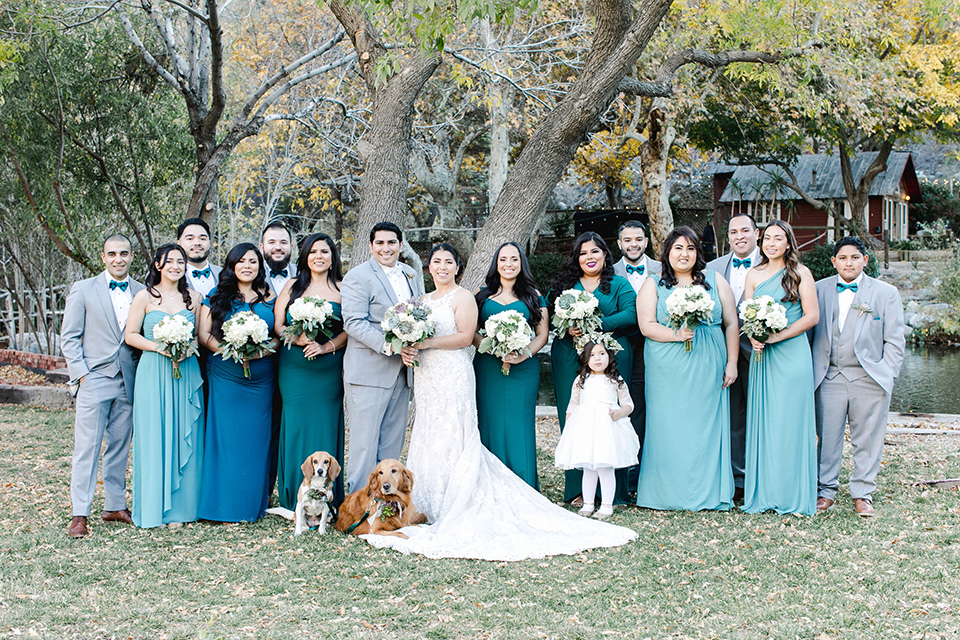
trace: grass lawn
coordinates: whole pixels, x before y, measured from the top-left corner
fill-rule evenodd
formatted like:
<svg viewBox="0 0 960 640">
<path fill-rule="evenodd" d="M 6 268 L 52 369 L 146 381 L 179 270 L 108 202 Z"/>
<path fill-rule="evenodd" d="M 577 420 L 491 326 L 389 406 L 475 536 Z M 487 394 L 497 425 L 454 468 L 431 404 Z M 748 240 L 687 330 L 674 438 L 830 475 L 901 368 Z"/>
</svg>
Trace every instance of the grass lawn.
<svg viewBox="0 0 960 640">
<path fill-rule="evenodd" d="M 516 563 L 426 559 L 372 548 L 361 540 L 339 534 L 292 536 L 292 524 L 272 516 L 252 525 L 193 524 L 175 530 L 144 530 L 92 520 L 89 539 L 67 539 L 73 413 L 0 405 L 0 637 L 81 638 L 620 638 L 960 638 L 960 492 L 917 488 L 904 484 L 919 479 L 960 477 L 960 436 L 888 435 L 875 503 L 880 516 L 868 521 L 855 516 L 847 493 L 827 515 L 812 518 L 731 513 L 664 513 L 620 507 L 612 521 L 637 530 L 639 541 L 625 547 Z M 558 499 L 559 474 L 541 451 L 541 482 L 550 498 Z M 555 429 L 549 420 L 540 421 L 541 440 Z M 102 510 L 102 494 L 98 493 L 93 516 Z"/>
</svg>

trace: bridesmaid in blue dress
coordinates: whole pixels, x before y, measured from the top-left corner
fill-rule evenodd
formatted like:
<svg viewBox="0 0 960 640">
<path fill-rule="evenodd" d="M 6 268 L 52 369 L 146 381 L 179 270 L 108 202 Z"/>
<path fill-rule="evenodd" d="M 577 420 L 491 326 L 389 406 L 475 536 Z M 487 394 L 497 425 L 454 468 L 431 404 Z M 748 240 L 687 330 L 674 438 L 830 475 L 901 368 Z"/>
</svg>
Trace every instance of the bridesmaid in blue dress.
<svg viewBox="0 0 960 640">
<path fill-rule="evenodd" d="M 751 358 L 748 392 L 746 466 L 743 510 L 752 513 L 774 509 L 777 513 L 815 514 L 817 490 L 817 449 L 811 350 L 805 332 L 818 324 L 819 314 L 815 282 L 810 270 L 799 263 L 799 251 L 793 231 L 788 223 L 776 219 L 763 230 L 760 241 L 761 263 L 746 275 L 744 300 L 767 294 L 785 306 L 788 326 L 763 342 L 750 339 L 755 351 L 763 356 L 761 361 Z"/>
<path fill-rule="evenodd" d="M 492 355 L 477 353 L 474 360 L 476 378 L 478 423 L 482 444 L 530 486 L 539 490 L 537 473 L 535 419 L 540 377 L 540 364 L 536 354 L 546 345 L 549 333 L 547 315 L 527 261 L 519 245 L 510 241 L 501 245 L 495 253 L 485 278 L 485 285 L 476 295 L 479 312 L 479 329 L 494 314 L 512 310 L 522 314 L 534 332 L 534 337 L 523 352 L 507 354 L 502 360 Z M 509 365 L 509 375 L 502 375 L 502 365 Z M 478 347 L 481 338 L 478 333 L 473 341 Z"/>
<path fill-rule="evenodd" d="M 203 302 L 199 326 L 200 342 L 213 352 L 207 361 L 207 377 L 210 393 L 207 409 L 204 465 L 199 515 L 203 519 L 227 522 L 254 521 L 264 516 L 268 501 L 269 451 L 274 383 L 274 358 L 269 355 L 249 361 L 250 378 L 244 377 L 242 364 L 223 358 L 216 353 L 222 340 L 222 325 L 239 311 L 252 311 L 272 327 L 274 322 L 274 299 L 265 279 L 262 256 L 256 246 L 250 243 L 240 243 L 229 251 L 217 286 Z M 270 348 L 277 349 L 277 338 L 271 338 Z"/>
<path fill-rule="evenodd" d="M 598 308 L 602 319 L 601 330 L 612 334 L 623 349 L 616 354 L 617 367 L 623 378 L 629 380 L 632 372 L 633 354 L 629 334 L 637 327 L 636 304 L 636 293 L 627 279 L 614 274 L 613 260 L 605 241 L 595 232 L 584 232 L 574 242 L 570 253 L 551 285 L 547 308 L 552 313 L 556 299 L 565 289 L 589 290 L 598 300 Z M 565 425 L 565 415 L 579 367 L 578 356 L 573 339 L 579 335 L 579 330 L 571 329 L 569 334 L 553 341 L 551 352 L 552 373 L 561 432 Z M 578 507 L 582 506 L 581 488 L 582 472 L 577 469 L 565 471 L 564 500 Z M 619 469 L 616 476 L 617 488 L 614 504 L 627 504 L 627 469 Z"/>
<path fill-rule="evenodd" d="M 736 379 L 739 329 L 732 290 L 722 276 L 711 270 L 705 270 L 705 260 L 698 236 L 688 226 L 673 229 L 666 238 L 661 254 L 661 279 L 648 278 L 641 287 L 638 299 L 639 326 L 645 337 L 644 361 L 646 368 L 645 398 L 647 403 L 646 430 L 638 484 L 637 504 L 643 507 L 668 510 L 731 509 L 734 486 L 730 457 L 730 424 L 728 387 Z M 671 327 L 665 301 L 679 286 L 703 285 L 715 303 L 711 319 L 694 330 Z M 683 342 L 693 340 L 693 351 L 686 351 Z"/>
<path fill-rule="evenodd" d="M 297 277 L 286 284 L 277 299 L 274 327 L 277 335 L 281 336 L 291 319 L 288 309 L 290 303 L 303 296 L 320 297 L 330 302 L 337 320 L 332 327 L 333 338 L 329 339 L 320 332 L 314 341 L 301 334 L 289 348 L 281 347 L 279 356 L 278 379 L 282 402 L 282 408 L 278 471 L 278 489 L 280 506 L 291 510 L 295 508 L 298 488 L 303 478 L 301 466 L 305 459 L 316 451 L 325 451 L 334 456 L 342 466 L 344 459 L 344 421 L 342 364 L 347 335 L 343 330 L 340 289 L 342 274 L 339 255 L 332 237 L 322 233 L 315 233 L 305 238 L 300 246 Z M 343 478 L 338 476 L 334 489 L 334 501 L 338 507 L 344 496 Z"/>
<path fill-rule="evenodd" d="M 200 308 L 200 294 L 188 288 L 185 277 L 187 260 L 184 250 L 176 244 L 165 244 L 158 249 L 145 281 L 146 288 L 137 294 L 132 302 L 125 330 L 125 343 L 142 351 L 137 370 L 137 383 L 134 389 L 132 475 L 133 504 L 132 517 L 137 527 L 175 526 L 197 520 L 198 512 L 204 429 L 202 380 L 196 354 L 178 362 L 181 378 L 173 379 L 173 362 L 167 353 L 158 351 L 158 346 L 153 340 L 153 328 L 164 318 L 180 314 L 193 324 L 195 338 L 197 324 L 195 314 Z"/>
</svg>

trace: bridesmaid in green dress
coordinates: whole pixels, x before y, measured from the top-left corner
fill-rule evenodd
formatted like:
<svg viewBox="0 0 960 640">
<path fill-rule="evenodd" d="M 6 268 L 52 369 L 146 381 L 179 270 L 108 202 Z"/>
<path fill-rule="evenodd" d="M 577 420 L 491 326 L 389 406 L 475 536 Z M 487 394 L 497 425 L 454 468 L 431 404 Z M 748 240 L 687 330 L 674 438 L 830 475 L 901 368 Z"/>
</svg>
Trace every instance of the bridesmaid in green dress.
<svg viewBox="0 0 960 640">
<path fill-rule="evenodd" d="M 581 289 L 592 293 L 598 300 L 602 318 L 601 330 L 611 334 L 623 348 L 616 355 L 618 369 L 625 380 L 630 380 L 633 360 L 632 346 L 628 336 L 637 326 L 636 307 L 636 293 L 627 279 L 614 274 L 612 255 L 604 240 L 595 232 L 585 232 L 574 241 L 570 254 L 552 283 L 548 299 L 548 310 L 552 313 L 556 299 L 566 289 Z M 573 383 L 578 371 L 578 355 L 572 339 L 580 334 L 578 329 L 571 329 L 569 334 L 553 341 L 551 351 L 552 373 L 561 432 L 565 425 L 565 412 L 571 396 Z M 564 500 L 578 507 L 582 506 L 580 470 L 567 470 L 565 474 Z M 619 469 L 617 473 L 617 493 L 613 504 L 627 504 L 627 469 Z"/>
<path fill-rule="evenodd" d="M 201 304 L 200 294 L 188 288 L 185 277 L 187 257 L 183 249 L 174 244 L 165 244 L 158 249 L 145 281 L 146 288 L 135 296 L 127 320 L 124 337 L 127 344 L 141 351 L 134 391 L 132 476 L 133 502 L 132 517 L 137 527 L 175 526 L 198 519 L 204 428 L 202 379 L 196 354 L 178 362 L 181 378 L 173 379 L 173 362 L 167 353 L 158 351 L 158 346 L 153 340 L 153 328 L 164 318 L 180 314 L 194 325 L 194 339 L 197 334 L 196 314 Z"/>
<path fill-rule="evenodd" d="M 695 232 L 684 226 L 673 229 L 667 236 L 661 254 L 662 278 L 648 278 L 642 286 L 638 298 L 638 321 L 645 338 L 645 368 L 646 430 L 638 484 L 637 505 L 648 508 L 697 511 L 704 509 L 727 510 L 731 508 L 734 486 L 730 455 L 729 385 L 737 378 L 739 328 L 732 290 L 722 276 L 711 270 L 707 271 L 700 243 Z M 665 301 L 678 286 L 699 285 L 705 287 L 715 303 L 711 319 L 694 329 L 671 327 Z M 693 340 L 692 351 L 686 351 L 683 342 Z"/>
<path fill-rule="evenodd" d="M 289 348 L 281 347 L 278 370 L 282 407 L 278 471 L 278 490 L 280 506 L 291 510 L 295 508 L 298 488 L 302 480 L 301 465 L 306 458 L 317 451 L 327 451 L 343 465 L 344 451 L 344 422 L 342 364 L 347 335 L 343 330 L 340 289 L 342 275 L 340 258 L 333 239 L 324 233 L 315 233 L 305 238 L 300 247 L 297 278 L 287 283 L 279 295 L 276 307 L 275 330 L 277 335 L 281 335 L 291 320 L 288 309 L 289 305 L 302 296 L 320 297 L 331 303 L 336 320 L 333 326 L 333 340 L 320 333 L 311 341 L 301 333 Z M 344 491 L 342 477 L 335 482 L 335 505 L 342 503 Z"/>
<path fill-rule="evenodd" d="M 491 315 L 510 310 L 517 311 L 525 317 L 536 335 L 523 352 L 509 354 L 501 360 L 489 354 L 477 353 L 474 362 L 476 376 L 478 423 L 482 443 L 509 468 L 532 487 L 539 490 L 536 461 L 535 416 L 540 377 L 540 365 L 536 353 L 546 345 L 548 337 L 547 315 L 527 261 L 519 245 L 510 241 L 500 246 L 495 254 L 485 278 L 485 286 L 476 294 L 480 328 Z M 503 375 L 502 365 L 509 366 L 509 375 Z M 481 338 L 478 333 L 473 343 L 478 347 Z"/>
<path fill-rule="evenodd" d="M 767 294 L 786 307 L 788 326 L 762 342 L 751 339 L 755 352 L 763 355 L 761 361 L 751 358 L 748 390 L 746 464 L 743 511 L 756 513 L 772 509 L 781 514 L 788 513 L 815 514 L 817 498 L 817 453 L 815 413 L 811 350 L 805 332 L 818 324 L 819 314 L 815 282 L 810 270 L 799 263 L 799 251 L 793 231 L 788 223 L 776 219 L 763 230 L 760 241 L 761 263 L 746 276 L 744 300 Z"/>
</svg>

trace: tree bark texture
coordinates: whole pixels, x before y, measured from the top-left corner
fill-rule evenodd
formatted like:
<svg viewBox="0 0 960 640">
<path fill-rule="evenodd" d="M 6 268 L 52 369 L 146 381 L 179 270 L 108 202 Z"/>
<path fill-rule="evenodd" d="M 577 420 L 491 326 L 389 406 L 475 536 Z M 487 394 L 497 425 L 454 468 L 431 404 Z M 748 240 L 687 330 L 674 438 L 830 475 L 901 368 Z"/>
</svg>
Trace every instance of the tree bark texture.
<svg viewBox="0 0 960 640">
<path fill-rule="evenodd" d="M 649 111 L 647 140 L 641 145 L 640 158 L 646 208 L 649 216 L 649 232 L 651 245 L 654 255 L 658 255 L 666 237 L 675 224 L 669 201 L 669 187 L 667 171 L 667 163 L 670 149 L 676 137 L 676 132 L 672 124 L 672 115 L 669 103 L 665 100 L 657 98 Z"/>
</svg>

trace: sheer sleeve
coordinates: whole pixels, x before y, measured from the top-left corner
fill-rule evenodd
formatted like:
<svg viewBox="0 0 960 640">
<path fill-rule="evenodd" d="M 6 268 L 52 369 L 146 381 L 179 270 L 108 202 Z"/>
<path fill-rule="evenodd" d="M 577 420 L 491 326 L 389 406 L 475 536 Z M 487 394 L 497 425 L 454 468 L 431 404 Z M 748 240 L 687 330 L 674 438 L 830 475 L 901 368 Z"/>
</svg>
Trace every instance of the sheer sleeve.
<svg viewBox="0 0 960 640">
<path fill-rule="evenodd" d="M 577 384 L 580 378 L 579 374 L 575 379 L 572 388 L 571 396 L 565 413 L 569 413 L 580 404 L 580 397 L 582 388 Z"/>
<path fill-rule="evenodd" d="M 621 377 L 617 386 L 617 392 L 619 403 L 622 408 L 630 407 L 632 413 L 632 410 L 635 406 L 629 392 L 627 384 L 626 384 Z"/>
</svg>

